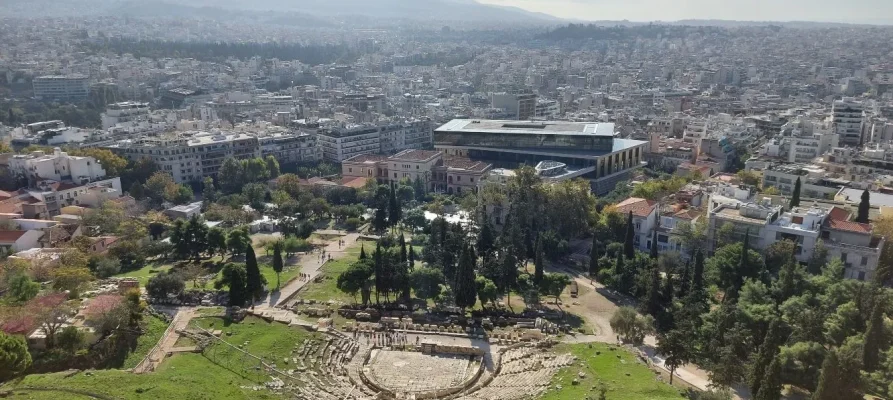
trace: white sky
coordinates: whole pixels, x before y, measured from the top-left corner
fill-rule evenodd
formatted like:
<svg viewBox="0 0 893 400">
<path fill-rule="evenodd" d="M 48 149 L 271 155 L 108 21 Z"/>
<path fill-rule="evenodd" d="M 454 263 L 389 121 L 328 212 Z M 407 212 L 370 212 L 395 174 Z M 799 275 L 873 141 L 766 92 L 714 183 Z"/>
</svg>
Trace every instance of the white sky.
<svg viewBox="0 0 893 400">
<path fill-rule="evenodd" d="M 893 23 L 893 0 L 632 0 L 476 0 L 482 3 L 511 6 L 571 19 L 589 20 L 672 21 L 683 19 L 716 19 L 750 21 L 819 21 L 857 23 L 888 24 Z"/>
</svg>

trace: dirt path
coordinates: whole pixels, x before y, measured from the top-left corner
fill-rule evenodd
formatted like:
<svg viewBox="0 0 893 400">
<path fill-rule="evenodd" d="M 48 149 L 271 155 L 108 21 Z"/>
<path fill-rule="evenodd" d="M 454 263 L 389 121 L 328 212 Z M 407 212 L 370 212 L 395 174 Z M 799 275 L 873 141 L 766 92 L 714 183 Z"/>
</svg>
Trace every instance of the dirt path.
<svg viewBox="0 0 893 400">
<path fill-rule="evenodd" d="M 561 272 L 569 275 L 575 280 L 580 288 L 582 295 L 575 299 L 566 299 L 562 307 L 567 311 L 582 317 L 594 331 L 591 335 L 582 335 L 566 341 L 570 343 L 601 342 L 610 343 L 618 343 L 617 337 L 611 328 L 610 321 L 613 314 L 619 307 L 625 305 L 636 306 L 623 296 L 617 295 L 602 285 L 568 269 L 552 267 L 549 272 Z M 702 390 L 709 390 L 710 381 L 707 372 L 692 363 L 676 369 L 676 376 Z M 664 359 L 655 353 L 656 337 L 650 335 L 645 338 L 645 344 L 639 347 L 651 360 L 654 364 L 664 369 Z M 748 395 L 742 391 L 738 391 L 733 397 L 737 399 L 750 399 Z"/>
<path fill-rule="evenodd" d="M 320 259 L 320 253 L 300 254 L 298 262 L 301 272 L 309 275 L 309 279 L 294 279 L 281 288 L 278 292 L 271 292 L 266 298 L 255 304 L 255 308 L 268 309 L 283 305 L 300 289 L 309 282 L 313 280 L 320 272 L 321 267 L 326 263 Z M 346 254 L 346 250 L 356 242 L 360 235 L 357 233 L 353 233 L 343 236 L 328 240 L 325 248 L 326 260 L 330 254 L 333 261 L 341 258 Z M 344 241 L 344 245 L 339 247 L 338 243 L 339 239 Z"/>
<path fill-rule="evenodd" d="M 192 307 L 185 307 L 179 309 L 168 328 L 156 346 L 151 350 L 146 359 L 134 368 L 134 373 L 141 373 L 152 372 L 163 361 L 166 356 L 175 346 L 180 337 L 178 331 L 186 329 L 189 323 L 195 315 L 196 308 Z"/>
</svg>

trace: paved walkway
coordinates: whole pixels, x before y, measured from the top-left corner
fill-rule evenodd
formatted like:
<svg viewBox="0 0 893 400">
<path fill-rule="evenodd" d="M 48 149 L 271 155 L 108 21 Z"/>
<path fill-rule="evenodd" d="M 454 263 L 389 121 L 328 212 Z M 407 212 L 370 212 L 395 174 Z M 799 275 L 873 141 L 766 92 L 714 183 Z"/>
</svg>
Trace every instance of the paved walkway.
<svg viewBox="0 0 893 400">
<path fill-rule="evenodd" d="M 192 307 L 183 307 L 178 310 L 171 323 L 158 343 L 150 352 L 145 360 L 135 367 L 133 373 L 142 373 L 154 371 L 159 364 L 163 361 L 167 354 L 173 350 L 180 336 L 178 332 L 187 328 L 188 324 L 195 315 L 196 308 Z"/>
<path fill-rule="evenodd" d="M 294 279 L 287 283 L 277 292 L 272 292 L 263 300 L 255 304 L 255 308 L 266 309 L 283 306 L 305 285 L 319 275 L 321 267 L 326 263 L 319 259 L 319 253 L 314 252 L 300 255 L 298 261 L 301 272 L 309 275 L 309 279 Z M 326 258 L 331 255 L 333 261 L 338 259 L 345 255 L 347 250 L 356 242 L 360 235 L 357 233 L 351 233 L 342 237 L 329 240 L 325 248 Z M 338 246 L 338 239 L 345 241 L 345 246 Z"/>
</svg>

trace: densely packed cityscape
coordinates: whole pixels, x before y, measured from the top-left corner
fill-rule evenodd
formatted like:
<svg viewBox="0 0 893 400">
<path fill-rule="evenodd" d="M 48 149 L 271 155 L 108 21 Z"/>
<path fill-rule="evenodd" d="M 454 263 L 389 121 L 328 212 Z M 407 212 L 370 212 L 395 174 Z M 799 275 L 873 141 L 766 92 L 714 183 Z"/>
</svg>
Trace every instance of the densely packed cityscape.
<svg viewBox="0 0 893 400">
<path fill-rule="evenodd" d="M 66 0 L 44 13 L 45 2 L 13 1 L 0 22 L 0 395 L 73 398 L 523 399 L 860 399 L 893 397 L 893 247 L 887 242 L 893 225 L 893 27 L 822 23 L 754 23 L 694 20 L 683 23 L 576 23 L 508 7 L 438 1 L 412 8 L 401 1 L 380 9 L 356 5 L 355 16 L 327 16 L 300 9 L 263 10 L 177 1 L 172 3 L 90 0 L 83 8 Z"/>
</svg>

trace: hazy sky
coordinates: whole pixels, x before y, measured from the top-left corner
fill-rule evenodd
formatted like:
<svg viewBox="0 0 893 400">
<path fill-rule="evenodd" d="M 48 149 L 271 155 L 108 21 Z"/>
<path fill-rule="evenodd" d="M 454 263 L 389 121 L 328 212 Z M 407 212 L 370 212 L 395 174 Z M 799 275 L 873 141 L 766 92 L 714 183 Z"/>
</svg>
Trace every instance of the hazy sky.
<svg viewBox="0 0 893 400">
<path fill-rule="evenodd" d="M 482 3 L 514 6 L 533 11 L 542 12 L 560 17 L 587 20 L 673 21 L 683 19 L 715 19 L 761 21 L 817 21 L 888 24 L 893 23 L 893 0 L 674 0 L 477 0 Z"/>
</svg>

